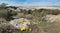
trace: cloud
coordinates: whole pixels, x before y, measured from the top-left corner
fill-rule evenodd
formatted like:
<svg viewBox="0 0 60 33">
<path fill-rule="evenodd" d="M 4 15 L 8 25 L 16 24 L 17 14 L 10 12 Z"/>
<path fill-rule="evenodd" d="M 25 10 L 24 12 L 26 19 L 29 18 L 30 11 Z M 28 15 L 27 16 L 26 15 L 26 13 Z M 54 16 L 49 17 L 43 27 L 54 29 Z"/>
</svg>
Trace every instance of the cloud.
<svg viewBox="0 0 60 33">
<path fill-rule="evenodd" d="M 25 2 L 19 3 L 17 3 L 21 6 L 55 6 L 53 5 L 59 6 L 60 2 L 60 0 L 26 0 Z"/>
<path fill-rule="evenodd" d="M 18 6 L 51 6 L 55 5 L 59 6 L 60 2 L 60 0 L 0 0 L 0 3 L 8 3 L 9 5 Z"/>
<path fill-rule="evenodd" d="M 25 2 L 23 3 L 18 5 L 23 6 L 54 6 L 54 5 L 58 6 L 59 4 L 60 3 L 56 3 L 46 2 L 33 2 L 31 3 Z"/>
</svg>

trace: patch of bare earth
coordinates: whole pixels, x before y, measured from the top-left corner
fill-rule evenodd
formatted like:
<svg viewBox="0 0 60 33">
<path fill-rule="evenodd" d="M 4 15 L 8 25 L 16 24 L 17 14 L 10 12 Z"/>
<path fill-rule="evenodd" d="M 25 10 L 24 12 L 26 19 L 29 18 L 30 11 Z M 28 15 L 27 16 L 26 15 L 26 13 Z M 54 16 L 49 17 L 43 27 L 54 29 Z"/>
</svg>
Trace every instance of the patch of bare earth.
<svg viewBox="0 0 60 33">
<path fill-rule="evenodd" d="M 60 33 L 60 15 L 48 15 L 44 18 L 47 20 L 47 25 L 45 26 L 46 27 L 42 29 L 42 31 L 41 29 L 39 33 Z"/>
</svg>

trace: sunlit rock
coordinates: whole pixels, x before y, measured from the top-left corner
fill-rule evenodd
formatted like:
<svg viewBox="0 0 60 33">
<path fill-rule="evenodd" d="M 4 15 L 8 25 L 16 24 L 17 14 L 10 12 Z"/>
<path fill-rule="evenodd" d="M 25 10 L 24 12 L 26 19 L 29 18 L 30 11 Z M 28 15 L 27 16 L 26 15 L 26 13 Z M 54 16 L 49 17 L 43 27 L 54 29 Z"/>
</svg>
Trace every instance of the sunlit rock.
<svg viewBox="0 0 60 33">
<path fill-rule="evenodd" d="M 10 24 L 11 25 L 15 28 L 17 29 L 24 28 L 28 29 L 30 27 L 27 25 L 30 25 L 30 21 L 24 18 L 19 18 L 21 19 L 16 19 L 12 20 L 9 22 Z"/>
</svg>

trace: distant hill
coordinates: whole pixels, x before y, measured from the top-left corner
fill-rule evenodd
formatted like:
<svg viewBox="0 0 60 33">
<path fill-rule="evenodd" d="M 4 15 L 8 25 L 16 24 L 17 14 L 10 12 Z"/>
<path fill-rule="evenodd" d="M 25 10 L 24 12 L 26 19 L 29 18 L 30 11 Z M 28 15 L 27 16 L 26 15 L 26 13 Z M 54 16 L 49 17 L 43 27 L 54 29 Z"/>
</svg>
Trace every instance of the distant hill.
<svg viewBox="0 0 60 33">
<path fill-rule="evenodd" d="M 38 9 L 42 8 L 47 9 L 60 9 L 60 6 L 19 6 L 20 8 L 25 9 Z"/>
</svg>

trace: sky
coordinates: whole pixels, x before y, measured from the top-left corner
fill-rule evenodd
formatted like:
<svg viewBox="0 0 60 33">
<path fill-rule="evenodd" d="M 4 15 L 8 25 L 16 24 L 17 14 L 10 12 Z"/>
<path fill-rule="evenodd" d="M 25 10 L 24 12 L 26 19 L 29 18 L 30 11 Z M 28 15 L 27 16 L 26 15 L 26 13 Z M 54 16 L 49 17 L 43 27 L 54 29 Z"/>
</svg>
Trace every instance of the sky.
<svg viewBox="0 0 60 33">
<path fill-rule="evenodd" d="M 0 4 L 3 3 L 5 3 L 9 5 L 16 6 L 60 6 L 60 0 L 0 0 Z"/>
</svg>

